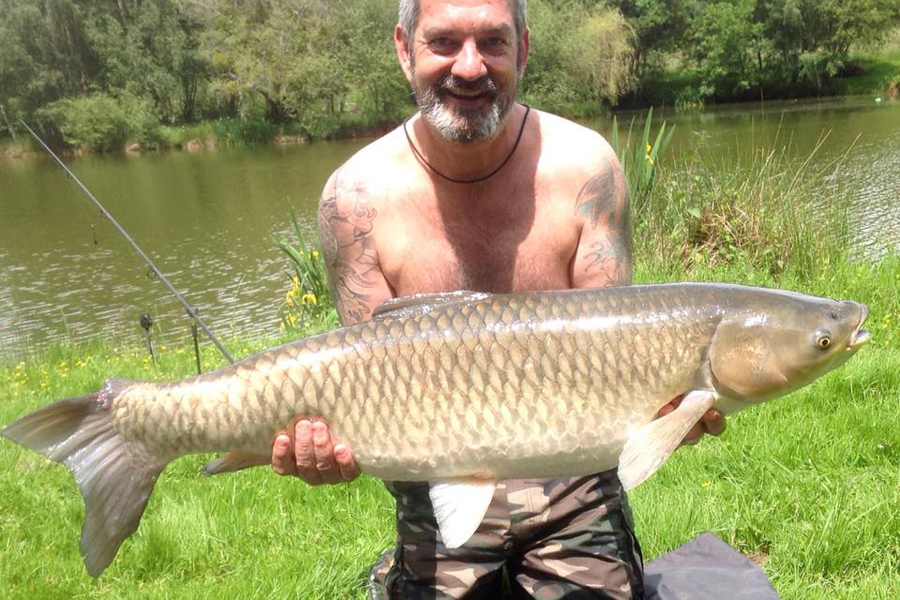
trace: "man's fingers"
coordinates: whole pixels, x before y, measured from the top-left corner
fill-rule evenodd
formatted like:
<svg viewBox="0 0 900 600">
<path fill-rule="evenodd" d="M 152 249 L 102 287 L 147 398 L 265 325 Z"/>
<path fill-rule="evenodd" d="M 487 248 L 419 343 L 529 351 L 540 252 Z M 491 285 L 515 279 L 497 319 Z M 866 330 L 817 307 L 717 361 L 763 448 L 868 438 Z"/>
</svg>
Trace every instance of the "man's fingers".
<svg viewBox="0 0 900 600">
<path fill-rule="evenodd" d="M 353 457 L 352 453 L 346 445 L 339 443 L 334 446 L 334 455 L 340 471 L 341 479 L 345 481 L 352 481 L 360 475 L 360 470 Z"/>
<path fill-rule="evenodd" d="M 313 442 L 315 458 L 315 466 L 324 483 L 337 483 L 342 481 L 340 470 L 335 460 L 334 450 L 329 428 L 326 423 L 319 421 L 313 422 Z"/>
<path fill-rule="evenodd" d="M 274 440 L 272 454 L 272 460 L 273 470 L 280 475 L 292 475 L 296 474 L 296 466 L 290 437 L 285 433 L 281 433 Z"/>
<path fill-rule="evenodd" d="M 710 409 L 702 417 L 701 422 L 706 432 L 716 436 L 720 435 L 725 431 L 726 425 L 725 417 L 718 410 Z"/>
<path fill-rule="evenodd" d="M 294 448 L 294 453 L 296 461 L 296 474 L 310 485 L 318 485 L 322 483 L 322 478 L 316 467 L 316 456 L 314 448 L 313 431 L 313 425 L 311 421 L 307 419 L 300 419 L 295 425 Z"/>
<path fill-rule="evenodd" d="M 693 445 L 699 442 L 704 432 L 704 428 L 701 422 L 698 422 L 690 429 L 682 441 L 682 445 Z"/>
</svg>

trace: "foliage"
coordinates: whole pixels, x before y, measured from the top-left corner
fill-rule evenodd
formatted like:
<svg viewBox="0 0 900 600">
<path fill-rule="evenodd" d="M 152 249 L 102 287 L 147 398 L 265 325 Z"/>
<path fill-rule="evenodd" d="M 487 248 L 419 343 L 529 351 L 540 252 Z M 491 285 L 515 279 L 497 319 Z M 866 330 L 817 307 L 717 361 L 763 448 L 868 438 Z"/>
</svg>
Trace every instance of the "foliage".
<svg viewBox="0 0 900 600">
<path fill-rule="evenodd" d="M 698 2 L 691 18 L 690 34 L 684 38 L 681 48 L 694 68 L 700 97 L 712 99 L 767 97 L 826 92 L 831 82 L 847 64 L 852 44 L 857 40 L 870 45 L 884 39 L 898 24 L 898 5 L 895 0 L 743 0 L 721 1 L 703 0 Z"/>
<path fill-rule="evenodd" d="M 348 111 L 366 112 L 375 120 L 395 118 L 397 109 L 409 103 L 407 85 L 396 62 L 390 33 L 396 20 L 396 4 L 390 0 L 360 1 L 284 0 L 262 4 L 241 4 L 222 0 L 211 2 L 217 9 L 211 13 L 202 6 L 196 6 L 197 11 L 218 16 L 207 20 L 202 45 L 212 56 L 213 84 L 235 108 L 235 116 L 245 117 L 246 103 L 255 96 L 264 99 L 266 120 L 273 123 L 296 122 L 309 137 L 326 137 L 339 127 L 340 116 Z"/>
<path fill-rule="evenodd" d="M 652 192 L 659 170 L 658 162 L 668 146 L 675 127 L 668 127 L 663 121 L 654 139 L 651 143 L 651 127 L 653 110 L 651 107 L 646 116 L 641 137 L 633 142 L 632 135 L 635 123 L 634 117 L 630 123 L 624 144 L 620 143 L 618 122 L 616 117 L 613 118 L 611 144 L 620 161 L 626 177 L 632 210 L 641 214 Z"/>
<path fill-rule="evenodd" d="M 634 53 L 631 29 L 617 10 L 600 3 L 592 7 L 578 2 L 552 2 L 548 0 L 531 0 L 528 4 L 528 20 L 531 31 L 529 61 L 521 89 L 524 100 L 543 109 L 560 110 L 578 104 L 598 102 L 614 105 L 620 96 L 633 88 L 635 83 L 633 73 Z"/>
<path fill-rule="evenodd" d="M 635 49 L 635 57 L 638 77 L 644 76 L 647 68 L 651 67 L 662 58 L 663 53 L 679 51 L 683 40 L 689 31 L 691 11 L 694 3 L 684 0 L 609 0 L 608 4 L 618 9 L 632 29 L 636 38 Z"/>
<path fill-rule="evenodd" d="M 98 151 L 121 150 L 129 140 L 138 140 L 149 143 L 157 139 L 158 124 L 147 101 L 131 96 L 116 98 L 100 93 L 92 95 L 61 100 L 51 104 L 40 111 L 38 115 L 44 125 L 50 124 L 61 133 L 64 141 L 71 145 Z"/>
<path fill-rule="evenodd" d="M 397 18 L 397 0 L 268 0 L 250 3 L 230 0 L 145 0 L 138 2 L 75 0 L 0 0 L 0 135 L 15 137 L 13 122 L 43 116 L 42 134 L 53 143 L 63 143 L 61 106 L 68 115 L 68 142 L 106 148 L 120 146 L 122 134 L 150 145 L 159 144 L 159 130 L 148 125 L 123 127 L 120 110 L 138 106 L 142 122 L 151 114 L 157 125 L 182 126 L 201 120 L 216 121 L 221 143 L 266 141 L 285 125 L 307 138 L 332 137 L 351 127 L 371 128 L 398 121 L 413 110 L 407 82 L 397 64 L 391 34 Z M 893 0 L 528 0 L 528 20 L 531 31 L 530 63 L 521 87 L 522 99 L 538 107 L 571 115 L 595 113 L 626 99 L 683 103 L 826 92 L 834 88 L 834 78 L 844 72 L 852 44 L 873 48 L 900 22 L 900 2 Z M 117 99 L 107 123 L 67 102 L 98 97 Z M 648 83 L 673 68 L 688 85 L 673 94 Z M 103 131 L 74 133 L 75 123 L 95 123 Z"/>
<path fill-rule="evenodd" d="M 292 206 L 291 211 L 291 219 L 294 235 L 299 243 L 299 247 L 286 239 L 276 240 L 277 247 L 288 256 L 294 273 L 290 278 L 290 286 L 278 311 L 281 322 L 282 329 L 291 332 L 309 329 L 313 323 L 325 321 L 334 328 L 338 325 L 333 299 L 328 283 L 324 258 L 319 250 L 306 242 L 294 210 Z"/>
</svg>

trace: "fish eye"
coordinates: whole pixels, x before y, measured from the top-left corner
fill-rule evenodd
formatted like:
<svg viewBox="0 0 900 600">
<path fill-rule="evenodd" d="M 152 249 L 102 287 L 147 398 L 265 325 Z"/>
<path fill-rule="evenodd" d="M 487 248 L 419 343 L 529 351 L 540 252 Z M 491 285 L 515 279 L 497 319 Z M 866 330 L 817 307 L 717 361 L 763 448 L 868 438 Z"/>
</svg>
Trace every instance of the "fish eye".
<svg viewBox="0 0 900 600">
<path fill-rule="evenodd" d="M 823 350 L 828 348 L 831 344 L 831 339 L 830 335 L 826 334 L 820 334 L 816 341 L 816 345 L 818 348 Z"/>
</svg>

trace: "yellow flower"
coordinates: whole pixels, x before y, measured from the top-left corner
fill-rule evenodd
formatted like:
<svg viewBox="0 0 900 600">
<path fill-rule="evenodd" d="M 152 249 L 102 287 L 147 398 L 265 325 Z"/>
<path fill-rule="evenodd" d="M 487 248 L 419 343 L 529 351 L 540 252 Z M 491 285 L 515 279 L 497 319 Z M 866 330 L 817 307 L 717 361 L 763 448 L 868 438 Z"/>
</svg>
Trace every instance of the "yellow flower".
<svg viewBox="0 0 900 600">
<path fill-rule="evenodd" d="M 317 299 L 315 295 L 310 293 L 307 293 L 302 296 L 301 300 L 301 304 L 317 304 Z"/>
<path fill-rule="evenodd" d="M 310 256 L 314 258 L 318 258 L 319 254 L 320 253 L 316 250 L 314 249 L 310 251 Z"/>
<path fill-rule="evenodd" d="M 649 155 L 652 149 L 652 147 L 650 143 L 648 142 L 646 145 L 646 149 L 645 153 Z"/>
</svg>

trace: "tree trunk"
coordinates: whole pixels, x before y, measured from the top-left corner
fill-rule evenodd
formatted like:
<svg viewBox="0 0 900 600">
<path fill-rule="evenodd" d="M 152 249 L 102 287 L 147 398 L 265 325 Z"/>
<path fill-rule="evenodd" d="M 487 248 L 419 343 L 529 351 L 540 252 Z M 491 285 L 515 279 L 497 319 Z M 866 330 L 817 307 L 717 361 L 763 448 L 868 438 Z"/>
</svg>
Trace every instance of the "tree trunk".
<svg viewBox="0 0 900 600">
<path fill-rule="evenodd" d="M 15 143 L 16 137 L 15 129 L 8 119 L 3 105 L 0 103 L 0 112 L 6 124 L 12 140 Z"/>
</svg>

